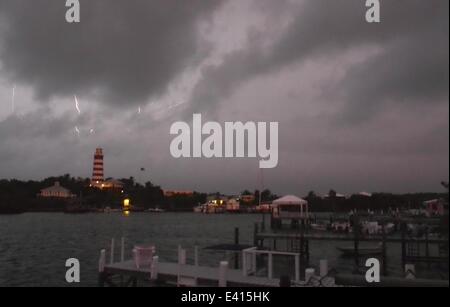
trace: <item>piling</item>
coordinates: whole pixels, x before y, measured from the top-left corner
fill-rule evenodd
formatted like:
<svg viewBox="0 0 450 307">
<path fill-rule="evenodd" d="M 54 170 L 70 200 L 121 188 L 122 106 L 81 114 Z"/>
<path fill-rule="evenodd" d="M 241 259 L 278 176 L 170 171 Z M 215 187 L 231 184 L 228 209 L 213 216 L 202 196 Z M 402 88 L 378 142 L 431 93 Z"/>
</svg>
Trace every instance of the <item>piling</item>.
<svg viewBox="0 0 450 307">
<path fill-rule="evenodd" d="M 98 272 L 99 273 L 98 280 L 98 285 L 99 287 L 103 287 L 105 283 L 105 274 L 104 270 L 106 261 L 106 250 L 104 249 L 103 248 L 100 252 Z"/>
<path fill-rule="evenodd" d="M 427 267 L 429 270 L 431 265 L 429 260 L 430 255 L 429 250 L 429 231 L 428 227 L 426 227 L 425 234 L 425 253 L 427 265 Z"/>
<path fill-rule="evenodd" d="M 382 274 L 383 276 L 387 276 L 387 265 L 386 240 L 385 226 L 386 225 L 382 224 Z"/>
<path fill-rule="evenodd" d="M 234 243 L 236 246 L 236 248 L 239 244 L 239 228 L 237 227 L 235 227 L 234 232 Z M 234 268 L 237 269 L 238 269 L 239 265 L 239 253 L 237 252 L 235 252 L 233 256 L 234 256 Z"/>
<path fill-rule="evenodd" d="M 258 223 L 255 223 L 254 226 L 253 240 L 253 244 L 254 246 L 258 246 L 258 241 L 257 237 L 258 233 Z"/>
<path fill-rule="evenodd" d="M 354 254 L 355 268 L 355 272 L 358 272 L 359 270 L 359 231 L 360 233 L 359 221 L 355 214 L 353 218 L 353 223 L 354 243 Z"/>
<path fill-rule="evenodd" d="M 121 262 L 123 262 L 125 258 L 125 239 L 123 236 L 121 239 Z"/>
<path fill-rule="evenodd" d="M 226 287 L 227 284 L 226 275 L 228 267 L 228 262 L 226 261 L 222 261 L 220 262 L 219 273 L 219 279 L 218 281 L 219 287 Z"/>
<path fill-rule="evenodd" d="M 320 260 L 320 277 L 322 277 L 322 278 L 328 275 L 328 261 L 327 259 L 324 259 Z"/>
<path fill-rule="evenodd" d="M 405 222 L 402 222 L 401 225 L 401 251 L 402 257 L 401 255 L 402 263 L 402 267 L 404 268 L 406 264 L 406 226 Z"/>
<path fill-rule="evenodd" d="M 114 262 L 114 254 L 115 244 L 115 240 L 113 237 L 111 240 L 110 255 L 110 264 L 113 264 Z"/>
</svg>

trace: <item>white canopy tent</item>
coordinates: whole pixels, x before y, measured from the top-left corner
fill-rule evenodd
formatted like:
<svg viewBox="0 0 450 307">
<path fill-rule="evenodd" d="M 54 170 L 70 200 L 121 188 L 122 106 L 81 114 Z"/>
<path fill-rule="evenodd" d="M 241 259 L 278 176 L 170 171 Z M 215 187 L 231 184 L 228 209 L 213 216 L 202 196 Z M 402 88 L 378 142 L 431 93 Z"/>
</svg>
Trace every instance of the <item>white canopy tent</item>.
<svg viewBox="0 0 450 307">
<path fill-rule="evenodd" d="M 293 195 L 287 195 L 273 201 L 273 204 L 277 204 L 276 205 L 281 204 L 285 204 L 302 205 L 307 205 L 308 203 L 307 201 L 303 199 Z"/>
<path fill-rule="evenodd" d="M 306 212 L 306 216 L 308 216 L 309 209 L 308 206 L 308 202 L 305 200 L 296 196 L 292 195 L 287 195 L 273 201 L 272 204 L 277 206 L 278 208 L 279 213 L 281 216 L 281 213 L 283 206 L 300 206 L 300 210 L 299 210 L 302 217 L 304 216 L 303 213 Z"/>
</svg>

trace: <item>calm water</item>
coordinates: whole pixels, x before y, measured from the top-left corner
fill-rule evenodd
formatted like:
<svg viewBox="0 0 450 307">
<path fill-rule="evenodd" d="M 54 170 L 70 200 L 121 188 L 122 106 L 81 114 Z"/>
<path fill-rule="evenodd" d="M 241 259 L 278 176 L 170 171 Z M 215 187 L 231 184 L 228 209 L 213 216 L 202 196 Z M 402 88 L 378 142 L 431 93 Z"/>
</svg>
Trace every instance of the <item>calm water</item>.
<svg viewBox="0 0 450 307">
<path fill-rule="evenodd" d="M 108 248 L 111 238 L 115 236 L 117 251 L 115 259 L 119 259 L 119 238 L 123 236 L 127 239 L 127 258 L 131 257 L 131 249 L 134 244 L 156 244 L 157 253 L 163 261 L 176 261 L 177 257 L 176 251 L 179 244 L 188 249 L 188 257 L 192 257 L 192 246 L 204 247 L 222 243 L 232 243 L 234 239 L 234 227 L 240 227 L 240 244 L 252 244 L 253 223 L 261 221 L 261 215 L 206 215 L 190 213 L 133 213 L 129 216 L 124 216 L 120 213 L 71 215 L 55 213 L 28 213 L 20 215 L 0 215 L 0 286 L 69 286 L 65 281 L 65 261 L 69 258 L 78 258 L 81 265 L 81 286 L 95 286 L 97 281 L 97 271 L 99 252 L 101 248 Z M 342 272 L 350 273 L 353 268 L 353 260 L 340 258 L 336 252 L 336 246 L 343 243 L 313 242 L 310 244 L 311 254 L 311 265 L 317 266 L 319 259 L 328 258 L 331 266 Z M 388 246 L 388 268 L 391 274 L 400 274 L 399 246 Z M 200 264 L 216 265 L 228 256 L 222 253 L 200 250 Z M 425 270 L 426 275 L 430 275 L 430 270 Z"/>
</svg>

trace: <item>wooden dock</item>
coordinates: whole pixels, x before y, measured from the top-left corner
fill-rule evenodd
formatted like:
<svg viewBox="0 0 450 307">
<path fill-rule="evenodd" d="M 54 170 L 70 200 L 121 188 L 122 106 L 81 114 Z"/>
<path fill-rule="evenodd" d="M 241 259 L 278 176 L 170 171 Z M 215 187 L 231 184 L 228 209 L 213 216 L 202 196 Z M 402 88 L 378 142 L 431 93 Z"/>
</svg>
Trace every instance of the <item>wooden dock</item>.
<svg viewBox="0 0 450 307">
<path fill-rule="evenodd" d="M 152 275 L 152 270 L 150 267 L 137 269 L 133 261 L 128 261 L 106 265 L 100 279 L 100 286 L 111 285 L 112 276 L 125 276 L 133 281 L 127 285 L 137 285 L 138 280 L 145 281 L 152 281 L 156 284 L 176 285 L 180 283 L 180 276 L 183 281 L 195 281 L 196 286 L 210 286 L 217 287 L 221 278 L 221 274 L 220 267 L 210 267 L 164 262 L 159 262 L 157 266 L 157 273 Z M 271 279 L 263 277 L 249 276 L 244 276 L 242 270 L 231 269 L 227 269 L 225 274 L 226 286 L 233 287 L 277 287 L 281 284 L 278 279 Z"/>
<path fill-rule="evenodd" d="M 416 279 L 414 265 L 408 264 L 405 268 L 405 278 L 389 277 L 382 271 L 381 283 L 369 286 L 362 275 L 342 275 L 328 268 L 328 259 L 321 259 L 319 270 L 308 266 L 308 260 L 301 252 L 288 252 L 264 249 L 256 247 L 244 248 L 238 248 L 242 264 L 241 268 L 229 268 L 229 261 L 220 261 L 219 267 L 199 266 L 198 247 L 194 247 L 194 264 L 186 264 L 186 250 L 178 246 L 178 262 L 160 262 L 159 257 L 155 254 L 154 246 L 134 246 L 133 251 L 133 260 L 125 260 L 124 255 L 125 238 L 121 238 L 120 261 L 114 263 L 114 239 L 111 240 L 111 245 L 109 263 L 106 263 L 106 249 L 101 250 L 99 261 L 99 274 L 98 285 L 102 287 L 107 286 L 115 287 L 134 286 L 165 286 L 193 287 L 278 287 L 282 286 L 309 287 L 370 286 L 390 286 L 394 285 L 407 286 L 448 286 L 448 280 L 434 280 Z M 292 268 L 293 277 L 283 276 L 275 279 L 274 272 L 274 259 L 279 255 L 295 259 L 295 264 Z M 261 271 L 257 269 L 257 262 L 261 264 L 261 260 L 265 261 L 267 271 L 261 276 Z M 150 254 L 146 253 L 150 250 Z"/>
<path fill-rule="evenodd" d="M 194 247 L 194 264 L 187 264 L 186 259 L 187 251 L 179 246 L 178 251 L 178 262 L 160 262 L 159 257 L 154 252 L 154 246 L 145 247 L 146 252 L 151 251 L 150 255 L 145 253 L 145 259 L 137 254 L 137 250 L 143 247 L 134 247 L 133 252 L 133 260 L 125 260 L 125 239 L 121 238 L 120 259 L 119 263 L 114 261 L 115 239 L 111 240 L 109 264 L 106 260 L 106 249 L 101 250 L 99 261 L 99 286 L 137 286 L 139 280 L 150 285 L 167 286 L 212 286 L 253 287 L 280 287 L 280 279 L 273 278 L 273 263 L 274 255 L 283 255 L 295 258 L 295 274 L 294 281 L 297 285 L 301 285 L 300 277 L 299 254 L 295 253 L 259 250 L 255 247 L 246 248 L 239 246 L 240 253 L 242 257 L 242 267 L 229 268 L 229 261 L 221 261 L 219 267 L 199 266 L 199 253 L 198 246 Z M 256 255 L 267 254 L 267 277 L 257 275 Z"/>
</svg>

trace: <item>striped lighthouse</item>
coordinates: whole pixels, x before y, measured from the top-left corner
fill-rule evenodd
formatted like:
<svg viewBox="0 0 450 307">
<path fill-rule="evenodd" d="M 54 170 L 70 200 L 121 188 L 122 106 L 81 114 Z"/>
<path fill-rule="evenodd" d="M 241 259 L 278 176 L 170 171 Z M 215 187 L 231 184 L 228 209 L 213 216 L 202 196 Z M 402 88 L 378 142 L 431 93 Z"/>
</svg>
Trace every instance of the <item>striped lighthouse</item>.
<svg viewBox="0 0 450 307">
<path fill-rule="evenodd" d="M 92 185 L 99 185 L 103 183 L 104 179 L 103 157 L 103 153 L 102 148 L 97 148 L 94 155 L 93 168 L 92 180 L 91 181 Z"/>
</svg>

